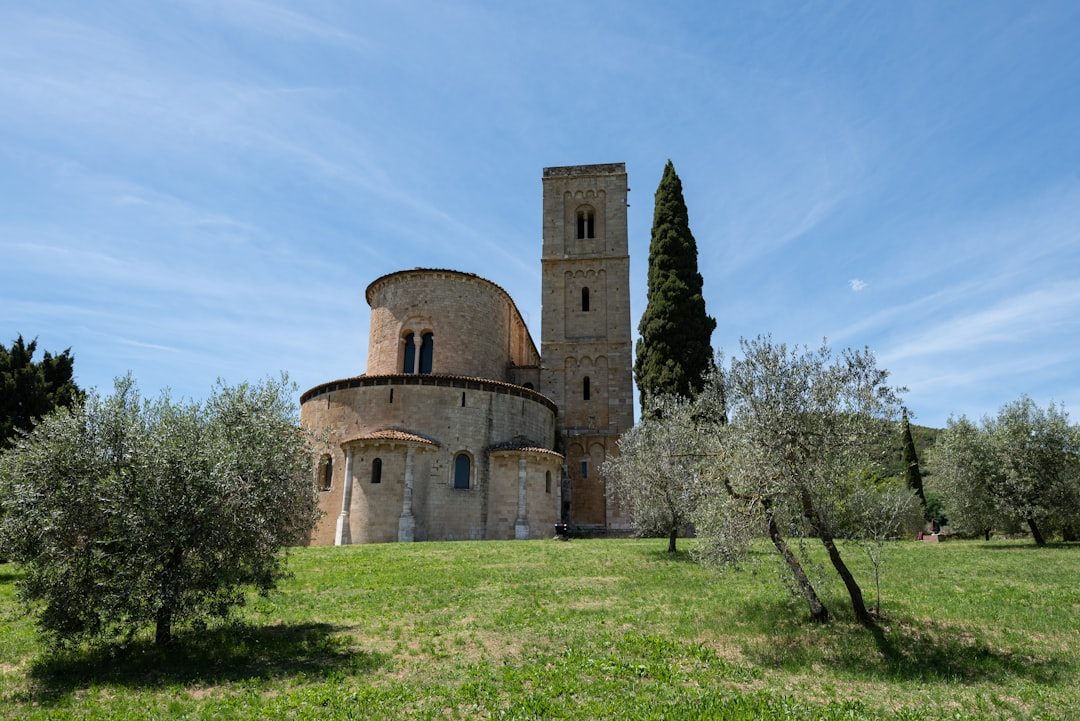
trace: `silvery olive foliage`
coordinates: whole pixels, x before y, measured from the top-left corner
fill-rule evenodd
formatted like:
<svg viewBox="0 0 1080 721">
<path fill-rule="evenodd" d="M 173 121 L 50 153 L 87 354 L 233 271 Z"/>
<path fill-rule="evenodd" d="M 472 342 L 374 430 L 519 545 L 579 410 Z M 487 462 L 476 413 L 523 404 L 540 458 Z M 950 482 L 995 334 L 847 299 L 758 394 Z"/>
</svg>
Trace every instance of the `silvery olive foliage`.
<svg viewBox="0 0 1080 721">
<path fill-rule="evenodd" d="M 691 521 L 700 540 L 693 553 L 704 563 L 736 565 L 748 557 L 753 539 L 766 535 L 778 552 L 788 584 L 807 601 L 812 619 L 825 622 L 830 616 L 816 589 L 823 575 L 808 556 L 809 544 L 821 543 L 827 551 L 830 565 L 848 590 L 856 620 L 871 626 L 874 621 L 864 602 L 861 587 L 843 559 L 837 539 L 850 540 L 870 556 L 877 590 L 886 540 L 918 532 L 922 509 L 915 492 L 896 480 L 885 479 L 883 451 L 901 437 L 899 390 L 888 385 L 888 376 L 868 350 L 846 350 L 835 356 L 824 342 L 818 349 L 776 343 L 767 335 L 741 341 L 739 358 L 718 358 L 703 387 L 691 400 L 664 396 L 647 398 L 642 421 L 620 440 L 620 454 L 604 467 L 620 503 L 630 510 L 632 522 L 645 531 L 680 530 Z M 874 609 L 880 614 L 880 592 Z"/>
<path fill-rule="evenodd" d="M 881 437 L 897 432 L 896 420 L 901 410 L 897 390 L 887 385 L 888 372 L 877 367 L 874 355 L 867 350 L 845 350 L 836 357 L 824 342 L 818 350 L 776 343 L 768 335 L 741 341 L 741 354 L 709 382 L 723 384 L 722 391 L 705 392 L 702 398 L 724 399 L 727 423 L 708 425 L 715 449 L 707 488 L 700 493 L 696 519 L 703 560 L 737 561 L 748 547 L 750 534 L 765 532 L 782 558 L 793 583 L 807 601 L 813 620 L 828 620 L 828 613 L 807 573 L 801 540 L 810 537 L 822 543 L 849 593 L 856 618 L 865 625 L 873 622 L 862 598 L 861 589 L 845 563 L 835 541 L 851 533 L 852 505 L 869 470 L 878 464 Z M 710 416 L 706 408 L 698 415 Z"/>
<path fill-rule="evenodd" d="M 996 417 L 986 417 L 978 427 L 965 417 L 950 420 L 947 428 L 940 436 L 933 457 L 937 486 L 945 498 L 951 527 L 958 531 L 988 535 L 992 529 L 1007 529 L 1011 526 L 1025 525 L 1038 545 L 1044 544 L 1048 535 L 1059 534 L 1067 540 L 1074 540 L 1080 528 L 1080 428 L 1071 424 L 1064 409 L 1054 404 L 1045 409 L 1038 407 L 1030 397 L 1022 397 L 1002 407 Z"/>
<path fill-rule="evenodd" d="M 0 458 L 0 474 L 6 511 L 0 529 L 4 551 L 25 570 L 17 592 L 32 609 L 40 628 L 56 646 L 128 637 L 147 627 L 154 627 L 156 644 L 169 643 L 178 624 L 202 624 L 243 603 L 247 587 L 268 590 L 286 573 L 284 547 L 306 542 L 319 514 L 312 476 L 311 438 L 298 426 L 291 385 L 284 379 L 229 387 L 219 382 L 205 402 L 172 402 L 166 394 L 154 400 L 142 398 L 131 376 L 117 380 L 111 397 L 90 392 L 83 403 L 50 414 Z"/>
<path fill-rule="evenodd" d="M 915 537 L 924 525 L 923 508 L 918 492 L 905 484 L 864 482 L 856 485 L 853 493 L 847 504 L 849 517 L 846 534 L 849 543 L 857 546 L 865 552 L 872 566 L 874 574 L 875 599 L 874 612 L 880 616 L 881 612 L 880 577 L 886 558 L 887 542 Z"/>
<path fill-rule="evenodd" d="M 648 398 L 645 404 L 646 410 L 640 422 L 621 436 L 619 443 L 620 453 L 606 461 L 603 470 L 615 499 L 628 513 L 639 534 L 649 536 L 659 535 L 669 538 L 669 552 L 676 552 L 676 538 L 690 525 L 696 506 L 696 495 L 702 488 L 700 476 L 707 459 L 705 452 L 705 438 L 701 432 L 695 412 L 696 406 L 688 400 L 670 395 Z"/>
<path fill-rule="evenodd" d="M 988 539 L 992 530 L 1010 525 L 1010 521 L 1001 513 L 988 490 L 986 481 L 992 474 L 992 454 L 987 436 L 970 420 L 963 416 L 959 418 L 950 418 L 946 429 L 940 433 L 930 456 L 931 466 L 934 470 L 933 487 L 941 496 L 948 518 L 950 532 L 962 536 L 982 536 Z"/>
</svg>

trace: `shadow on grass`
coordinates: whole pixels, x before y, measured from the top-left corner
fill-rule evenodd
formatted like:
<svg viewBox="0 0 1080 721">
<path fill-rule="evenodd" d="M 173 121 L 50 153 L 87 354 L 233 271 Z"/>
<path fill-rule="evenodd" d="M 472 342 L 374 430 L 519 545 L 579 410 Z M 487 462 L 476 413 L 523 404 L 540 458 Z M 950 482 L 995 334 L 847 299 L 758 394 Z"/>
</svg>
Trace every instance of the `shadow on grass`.
<svg viewBox="0 0 1080 721">
<path fill-rule="evenodd" d="M 351 649 L 349 639 L 333 635 L 341 628 L 326 624 L 309 623 L 258 627 L 234 624 L 199 632 L 186 630 L 177 634 L 177 642 L 167 647 L 157 647 L 148 639 L 84 649 L 60 651 L 44 656 L 33 663 L 30 672 L 35 700 L 46 704 L 56 702 L 79 689 L 92 685 L 108 684 L 135 689 L 158 688 L 174 684 L 213 684 L 254 679 L 270 680 L 302 675 L 326 675 L 338 673 L 363 674 L 387 663 L 388 655 Z"/>
<path fill-rule="evenodd" d="M 1002 649 L 993 647 L 975 630 L 932 621 L 912 623 L 901 620 L 885 620 L 877 628 L 867 629 L 854 622 L 850 612 L 835 614 L 832 622 L 822 625 L 812 623 L 806 615 L 793 615 L 791 607 L 779 603 L 748 610 L 773 621 L 764 637 L 745 645 L 744 652 L 748 659 L 761 666 L 789 671 L 811 671 L 817 664 L 857 678 L 940 683 L 1001 682 L 1020 680 L 1043 685 L 1060 685 L 1075 677 L 1078 670 L 1072 662 L 1062 659 L 1036 658 L 1024 649 Z M 839 603 L 833 602 L 829 611 L 839 610 Z M 781 621 L 785 613 L 791 622 Z"/>
<path fill-rule="evenodd" d="M 1075 670 L 1069 662 L 1035 658 L 1024 654 L 1022 650 L 994 648 L 976 634 L 935 622 L 924 622 L 918 626 L 877 627 L 869 631 L 880 654 L 873 666 L 877 666 L 876 671 L 898 679 L 959 682 L 981 681 L 998 682 L 1020 679 L 1043 685 L 1055 685 L 1073 676 Z M 867 665 L 866 660 L 849 655 L 836 660 L 856 674 L 859 668 Z"/>
</svg>

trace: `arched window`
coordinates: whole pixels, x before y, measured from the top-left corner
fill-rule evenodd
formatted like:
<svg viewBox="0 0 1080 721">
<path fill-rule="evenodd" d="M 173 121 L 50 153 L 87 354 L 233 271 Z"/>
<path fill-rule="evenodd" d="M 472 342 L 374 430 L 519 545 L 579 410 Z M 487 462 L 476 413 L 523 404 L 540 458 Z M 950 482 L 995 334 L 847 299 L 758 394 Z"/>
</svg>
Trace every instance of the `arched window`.
<svg viewBox="0 0 1080 721">
<path fill-rule="evenodd" d="M 320 491 L 328 491 L 332 488 L 333 468 L 333 461 L 331 456 L 325 455 L 321 459 L 318 477 L 320 484 Z"/>
<path fill-rule="evenodd" d="M 413 373 L 415 370 L 415 343 L 414 334 L 410 332 L 404 336 L 404 354 L 403 373 Z"/>
<path fill-rule="evenodd" d="M 454 460 L 454 478 L 453 487 L 456 489 L 467 489 L 470 487 L 471 467 L 471 458 L 465 453 L 458 453 Z"/>
<path fill-rule="evenodd" d="M 581 310 L 584 312 L 588 312 L 590 309 L 590 292 L 588 287 L 583 287 L 581 291 Z"/>
<path fill-rule="evenodd" d="M 420 352 L 420 360 L 419 373 L 428 374 L 432 373 L 433 347 L 433 332 L 423 333 Z"/>
<path fill-rule="evenodd" d="M 591 386 L 590 377 L 585 376 L 583 380 L 583 400 L 590 400 L 591 396 Z"/>
<path fill-rule="evenodd" d="M 371 484 L 377 484 L 381 483 L 382 462 L 380 458 L 376 458 L 372 461 Z"/>
<path fill-rule="evenodd" d="M 551 493 L 551 472 L 546 470 L 545 479 L 545 492 L 549 494 Z"/>
<path fill-rule="evenodd" d="M 590 207 L 586 206 L 577 210 L 577 239 L 591 239 L 595 237 L 594 222 L 594 210 Z"/>
</svg>

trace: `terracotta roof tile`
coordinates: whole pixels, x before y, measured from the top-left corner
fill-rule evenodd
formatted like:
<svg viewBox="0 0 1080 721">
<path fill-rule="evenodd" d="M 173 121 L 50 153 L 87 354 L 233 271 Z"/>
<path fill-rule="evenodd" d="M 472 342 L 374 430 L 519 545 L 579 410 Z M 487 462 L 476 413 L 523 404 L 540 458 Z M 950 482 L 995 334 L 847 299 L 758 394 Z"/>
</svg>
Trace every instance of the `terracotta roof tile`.
<svg viewBox="0 0 1080 721">
<path fill-rule="evenodd" d="M 419 443 L 438 447 L 440 444 L 432 439 L 410 432 L 397 429 L 387 428 L 378 430 L 362 435 L 351 438 L 345 441 L 347 443 L 356 441 L 375 440 L 386 440 Z"/>
</svg>

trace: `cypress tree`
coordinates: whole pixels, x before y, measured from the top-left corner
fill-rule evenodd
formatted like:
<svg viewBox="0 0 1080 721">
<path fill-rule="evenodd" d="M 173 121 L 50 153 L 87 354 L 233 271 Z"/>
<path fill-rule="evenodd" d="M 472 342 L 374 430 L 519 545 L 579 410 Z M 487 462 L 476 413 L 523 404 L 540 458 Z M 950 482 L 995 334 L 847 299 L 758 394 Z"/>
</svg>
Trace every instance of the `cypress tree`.
<svg viewBox="0 0 1080 721">
<path fill-rule="evenodd" d="M 641 393 L 643 406 L 647 397 L 662 394 L 689 397 L 702 389 L 707 374 L 713 365 L 711 335 L 716 326 L 715 319 L 707 315 L 702 291 L 703 279 L 698 271 L 696 242 L 689 228 L 688 214 L 680 180 L 669 159 L 655 195 L 655 205 L 649 256 L 647 306 L 639 324 L 640 339 L 637 346 L 634 370 L 637 385 Z"/>
<path fill-rule="evenodd" d="M 927 503 L 925 498 L 920 467 L 911 431 L 906 407 L 902 415 L 902 460 L 904 468 L 904 479 L 907 487 L 915 491 L 920 500 L 925 511 Z"/>
</svg>

